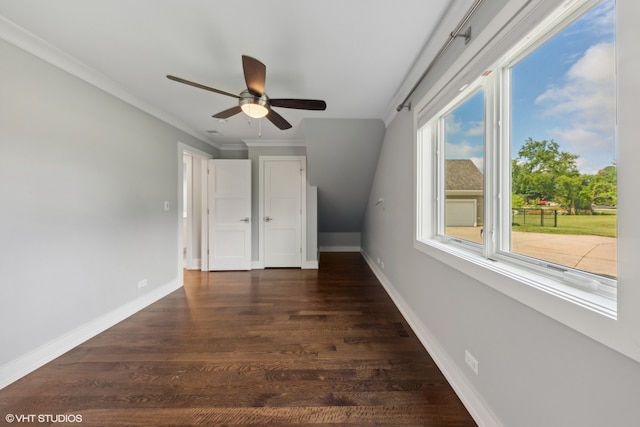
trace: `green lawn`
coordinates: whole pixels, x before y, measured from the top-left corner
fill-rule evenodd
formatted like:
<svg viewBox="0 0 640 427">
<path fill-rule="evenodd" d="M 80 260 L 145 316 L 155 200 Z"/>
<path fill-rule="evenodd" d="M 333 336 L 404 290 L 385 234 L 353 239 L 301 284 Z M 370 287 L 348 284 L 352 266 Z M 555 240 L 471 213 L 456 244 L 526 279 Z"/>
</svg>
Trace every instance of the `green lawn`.
<svg viewBox="0 0 640 427">
<path fill-rule="evenodd" d="M 528 215 L 524 219 L 522 214 L 517 214 L 513 216 L 513 223 L 518 225 L 511 226 L 513 231 L 544 233 L 555 234 L 580 235 L 592 235 L 608 237 L 617 237 L 617 215 L 557 215 L 557 227 L 554 227 L 554 219 L 553 215 L 548 214 L 544 216 L 544 226 L 540 226 L 540 215 Z"/>
</svg>

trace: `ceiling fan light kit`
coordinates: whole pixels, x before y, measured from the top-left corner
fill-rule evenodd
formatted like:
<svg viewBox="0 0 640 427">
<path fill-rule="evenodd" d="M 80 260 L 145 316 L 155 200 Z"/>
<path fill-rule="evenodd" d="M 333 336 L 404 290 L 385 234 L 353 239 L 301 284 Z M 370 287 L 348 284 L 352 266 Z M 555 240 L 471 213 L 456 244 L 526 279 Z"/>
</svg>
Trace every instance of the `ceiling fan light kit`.
<svg viewBox="0 0 640 427">
<path fill-rule="evenodd" d="M 281 130 L 289 129 L 293 126 L 271 108 L 274 107 L 321 111 L 326 110 L 326 102 L 321 100 L 287 98 L 279 99 L 270 99 L 264 91 L 266 76 L 266 66 L 257 59 L 243 55 L 242 60 L 243 70 L 247 89 L 237 95 L 177 77 L 170 75 L 166 76 L 171 80 L 238 99 L 238 105 L 213 115 L 213 117 L 220 119 L 226 119 L 243 111 L 249 117 L 257 119 L 265 117 Z"/>
<path fill-rule="evenodd" d="M 239 104 L 243 112 L 250 117 L 256 119 L 264 117 L 268 114 L 270 107 L 269 100 L 264 92 L 260 97 L 256 96 L 249 92 L 249 90 L 244 90 L 246 91 L 241 92 L 240 97 Z"/>
</svg>

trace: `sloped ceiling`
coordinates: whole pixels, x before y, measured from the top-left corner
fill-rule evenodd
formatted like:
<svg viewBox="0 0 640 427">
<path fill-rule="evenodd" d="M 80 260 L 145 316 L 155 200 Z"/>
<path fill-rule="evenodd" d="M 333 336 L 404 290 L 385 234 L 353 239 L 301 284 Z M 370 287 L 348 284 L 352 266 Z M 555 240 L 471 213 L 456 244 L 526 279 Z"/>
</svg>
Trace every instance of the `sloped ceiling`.
<svg viewBox="0 0 640 427">
<path fill-rule="evenodd" d="M 143 107 L 164 118 L 170 118 L 190 133 L 219 147 L 229 144 L 242 144 L 241 140 L 258 138 L 284 140 L 302 138 L 300 123 L 303 118 L 381 118 L 395 107 L 392 101 L 442 16 L 453 2 L 449 0 L 322 0 L 240 0 L 134 0 L 87 1 L 83 0 L 0 0 L 0 26 L 16 26 L 75 60 L 139 101 Z M 240 59 L 243 54 L 252 56 L 267 64 L 266 92 L 273 98 L 303 98 L 324 99 L 328 105 L 327 111 L 278 110 L 294 127 L 282 132 L 265 119 L 262 124 L 241 114 L 224 121 L 213 119 L 211 115 L 236 105 L 236 99 L 170 81 L 164 76 L 171 74 L 236 94 L 245 88 Z"/>
<path fill-rule="evenodd" d="M 452 29 L 437 27 L 441 20 L 462 15 L 472 0 L 269 0 L 111 0 L 105 1 L 69 0 L 0 0 L 0 37 L 21 47 L 220 149 L 246 148 L 243 141 L 303 142 L 307 147 L 310 183 L 318 187 L 320 231 L 359 232 L 385 129 L 383 119 L 387 122 Z M 327 111 L 276 110 L 294 126 L 282 132 L 266 120 L 254 120 L 241 113 L 223 121 L 212 118 L 213 114 L 236 105 L 236 99 L 171 81 L 165 77 L 170 74 L 236 94 L 245 88 L 241 59 L 243 54 L 252 56 L 267 64 L 266 91 L 272 98 L 308 98 L 326 100 Z"/>
</svg>

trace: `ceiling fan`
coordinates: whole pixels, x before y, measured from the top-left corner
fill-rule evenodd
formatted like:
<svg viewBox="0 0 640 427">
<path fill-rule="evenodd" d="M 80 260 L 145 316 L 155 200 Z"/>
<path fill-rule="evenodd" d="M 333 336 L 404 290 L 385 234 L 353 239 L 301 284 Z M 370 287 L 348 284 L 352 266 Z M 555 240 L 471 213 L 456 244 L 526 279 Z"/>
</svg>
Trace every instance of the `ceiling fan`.
<svg viewBox="0 0 640 427">
<path fill-rule="evenodd" d="M 238 99 L 238 105 L 213 115 L 214 118 L 225 119 L 242 112 L 253 118 L 265 117 L 281 130 L 289 129 L 293 126 L 271 108 L 276 107 L 309 110 L 326 110 L 326 103 L 322 100 L 300 99 L 283 98 L 275 99 L 270 99 L 264 91 L 266 76 L 266 66 L 257 59 L 243 55 L 242 62 L 245 80 L 247 88 L 237 95 L 167 74 L 168 79 L 206 90 Z"/>
</svg>

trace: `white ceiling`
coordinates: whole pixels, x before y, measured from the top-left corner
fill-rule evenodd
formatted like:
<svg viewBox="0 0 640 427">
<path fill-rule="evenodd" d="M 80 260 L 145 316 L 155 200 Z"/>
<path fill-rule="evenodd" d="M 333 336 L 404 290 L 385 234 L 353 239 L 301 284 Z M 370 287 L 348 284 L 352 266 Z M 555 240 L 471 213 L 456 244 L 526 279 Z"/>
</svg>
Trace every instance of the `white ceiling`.
<svg viewBox="0 0 640 427">
<path fill-rule="evenodd" d="M 167 118 L 190 133 L 219 147 L 259 137 L 270 140 L 299 140 L 303 138 L 299 122 L 304 118 L 382 118 L 395 108 L 401 86 L 452 0 L 270 0 L 178 0 L 0 0 L 0 15 L 74 58 L 94 71 L 156 115 Z M 267 69 L 266 93 L 273 98 L 309 98 L 326 100 L 327 111 L 306 111 L 277 108 L 278 112 L 294 126 L 282 132 L 266 120 L 251 120 L 242 113 L 222 122 L 210 116 L 237 104 L 235 99 L 168 80 L 165 76 L 171 74 L 232 93 L 238 93 L 245 88 L 241 59 L 243 53 L 265 62 Z"/>
</svg>

